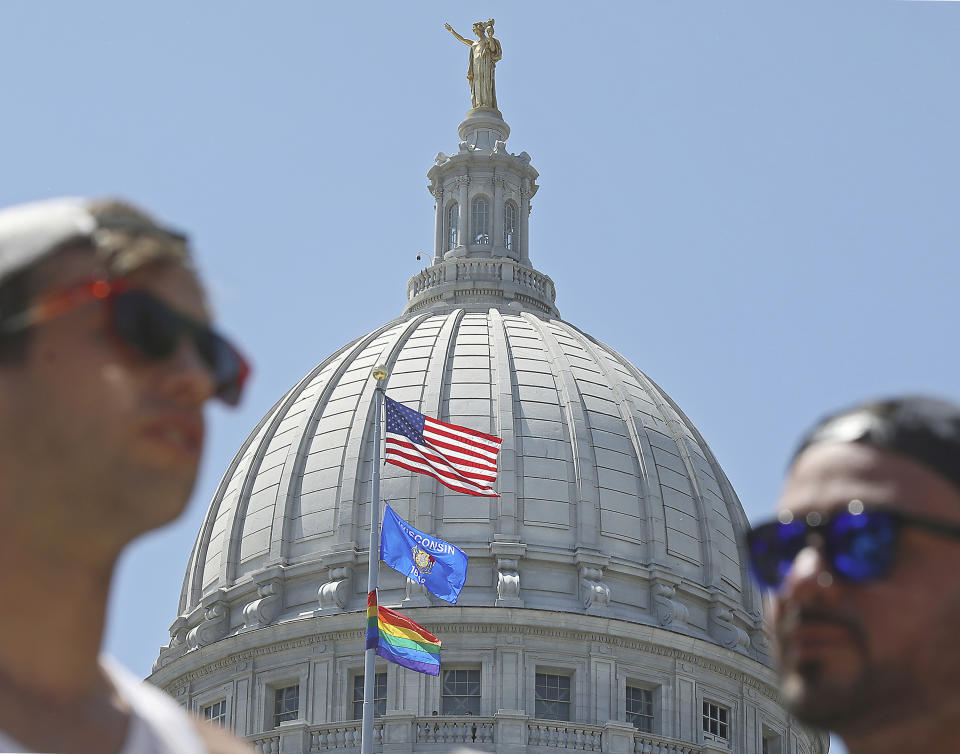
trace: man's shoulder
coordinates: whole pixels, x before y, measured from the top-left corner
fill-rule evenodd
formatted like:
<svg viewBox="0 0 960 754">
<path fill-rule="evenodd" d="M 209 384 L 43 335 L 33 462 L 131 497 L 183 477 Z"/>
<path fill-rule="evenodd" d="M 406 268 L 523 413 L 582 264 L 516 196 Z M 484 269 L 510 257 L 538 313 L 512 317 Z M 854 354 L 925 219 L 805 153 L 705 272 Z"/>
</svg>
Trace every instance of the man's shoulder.
<svg viewBox="0 0 960 754">
<path fill-rule="evenodd" d="M 124 751 L 146 751 L 207 754 L 250 754 L 251 748 L 223 728 L 203 721 L 181 706 L 162 690 L 137 678 L 127 670 L 108 658 L 101 658 L 101 663 L 113 682 L 118 692 L 129 706 L 139 730 L 131 732 L 144 738 L 143 742 L 130 748 L 131 738 Z"/>
<path fill-rule="evenodd" d="M 253 750 L 248 744 L 225 730 L 217 724 L 198 719 L 191 720 L 208 754 L 251 754 Z"/>
</svg>

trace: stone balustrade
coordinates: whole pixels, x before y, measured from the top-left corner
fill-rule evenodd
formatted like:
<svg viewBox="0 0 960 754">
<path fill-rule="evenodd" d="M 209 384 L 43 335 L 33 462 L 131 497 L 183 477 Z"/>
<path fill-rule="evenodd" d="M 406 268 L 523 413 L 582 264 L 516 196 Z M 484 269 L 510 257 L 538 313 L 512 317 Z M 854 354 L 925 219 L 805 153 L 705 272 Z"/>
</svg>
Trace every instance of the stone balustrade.
<svg viewBox="0 0 960 754">
<path fill-rule="evenodd" d="M 408 311 L 415 311 L 436 295 L 454 302 L 459 295 L 486 296 L 499 301 L 503 295 L 527 302 L 535 302 L 535 307 L 552 314 L 556 293 L 552 280 L 547 276 L 514 260 L 501 258 L 493 259 L 448 259 L 425 269 L 411 278 L 407 286 Z"/>
<path fill-rule="evenodd" d="M 417 743 L 465 743 L 490 744 L 494 742 L 494 722 L 492 718 L 485 718 L 470 716 L 443 716 L 418 719 L 415 724 L 417 729 L 416 738 Z"/>
<path fill-rule="evenodd" d="M 525 751 L 534 752 L 546 749 L 598 752 L 613 754 L 705 754 L 704 748 L 691 742 L 637 731 L 630 724 L 611 721 L 603 725 L 589 725 L 574 722 L 532 719 L 520 712 L 502 711 L 494 716 L 441 716 L 417 717 L 405 712 L 391 712 L 375 720 L 373 748 L 378 754 L 396 752 L 444 752 L 460 746 L 470 749 L 492 752 L 502 750 L 520 754 Z M 246 738 L 257 752 L 264 754 L 303 754 L 328 751 L 359 752 L 361 744 L 361 720 L 309 726 L 302 722 L 286 725 L 269 735 L 257 734 Z"/>
<path fill-rule="evenodd" d="M 561 749 L 572 749 L 586 751 L 602 751 L 602 738 L 603 726 L 589 726 L 572 722 L 531 720 L 528 725 L 528 736 L 527 745 L 532 746 L 543 746 Z"/>
<path fill-rule="evenodd" d="M 697 745 L 671 738 L 667 738 L 645 733 L 637 733 L 634 738 L 633 754 L 703 754 L 703 748 Z"/>
<path fill-rule="evenodd" d="M 279 735 L 271 735 L 267 736 L 260 735 L 247 738 L 252 745 L 253 749 L 261 754 L 279 754 L 281 738 Z"/>
<path fill-rule="evenodd" d="M 314 752 L 347 749 L 354 749 L 359 750 L 361 742 L 361 720 L 342 723 L 327 724 L 310 728 L 310 751 Z M 383 740 L 383 724 L 377 719 L 374 724 L 374 747 L 381 747 Z"/>
</svg>

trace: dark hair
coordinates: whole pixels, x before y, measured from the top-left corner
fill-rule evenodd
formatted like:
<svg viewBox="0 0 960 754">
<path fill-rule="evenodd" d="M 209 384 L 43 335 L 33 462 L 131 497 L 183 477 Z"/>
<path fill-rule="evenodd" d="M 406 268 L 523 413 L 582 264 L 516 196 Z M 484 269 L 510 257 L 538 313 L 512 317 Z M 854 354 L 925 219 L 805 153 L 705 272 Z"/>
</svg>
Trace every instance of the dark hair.
<svg viewBox="0 0 960 754">
<path fill-rule="evenodd" d="M 28 328 L 11 333 L 4 333 L 3 326 L 6 319 L 25 310 L 29 305 L 34 292 L 34 268 L 30 267 L 15 273 L 0 283 L 0 366 L 21 363 L 26 355 L 33 332 Z"/>
<path fill-rule="evenodd" d="M 44 289 L 50 267 L 65 253 L 79 251 L 93 254 L 96 250 L 89 240 L 85 238 L 67 240 L 56 247 L 44 258 L 38 262 L 14 273 L 0 283 L 0 365 L 16 365 L 24 360 L 32 338 L 32 328 L 28 327 L 9 333 L 4 333 L 4 326 L 7 320 L 26 311 L 37 294 Z"/>
<path fill-rule="evenodd" d="M 944 477 L 960 489 L 960 407 L 947 401 L 923 396 L 904 396 L 861 404 L 833 414 L 821 420 L 803 437 L 791 461 L 791 465 L 802 452 L 812 445 L 824 442 L 856 442 L 906 455 Z"/>
</svg>

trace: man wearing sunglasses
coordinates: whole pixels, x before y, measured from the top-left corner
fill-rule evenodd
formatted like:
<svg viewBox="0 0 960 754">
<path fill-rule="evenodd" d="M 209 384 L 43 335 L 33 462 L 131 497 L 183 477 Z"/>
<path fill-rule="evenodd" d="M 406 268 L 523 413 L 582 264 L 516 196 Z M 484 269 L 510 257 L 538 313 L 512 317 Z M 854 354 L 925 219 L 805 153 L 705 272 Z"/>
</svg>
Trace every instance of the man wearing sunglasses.
<svg viewBox="0 0 960 754">
<path fill-rule="evenodd" d="M 249 751 L 225 731 L 193 719 L 157 690 L 144 686 L 110 661 L 98 658 L 112 572 L 121 551 L 132 539 L 177 517 L 183 509 L 195 481 L 204 435 L 203 404 L 213 396 L 236 405 L 248 370 L 241 355 L 209 325 L 210 316 L 202 287 L 192 267 L 185 238 L 127 203 L 54 200 L 0 210 L 0 591 L 4 605 L 0 628 L 0 751 L 153 754 Z"/>
<path fill-rule="evenodd" d="M 838 732 L 852 754 L 960 752 L 960 407 L 930 398 L 908 397 L 861 405 L 825 419 L 806 435 L 791 463 L 775 521 L 755 526 L 747 536 L 751 565 L 757 580 L 771 592 L 770 624 L 774 632 L 784 695 L 796 715 L 807 723 Z"/>
</svg>

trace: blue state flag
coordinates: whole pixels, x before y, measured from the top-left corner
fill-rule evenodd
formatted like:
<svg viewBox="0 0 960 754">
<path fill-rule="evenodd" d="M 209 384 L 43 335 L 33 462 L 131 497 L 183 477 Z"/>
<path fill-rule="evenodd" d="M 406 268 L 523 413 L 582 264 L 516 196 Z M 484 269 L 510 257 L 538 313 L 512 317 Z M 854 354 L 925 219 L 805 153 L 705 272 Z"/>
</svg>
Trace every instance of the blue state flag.
<svg viewBox="0 0 960 754">
<path fill-rule="evenodd" d="M 386 505 L 381 529 L 380 548 L 380 559 L 390 567 L 420 584 L 437 597 L 455 604 L 464 584 L 468 560 L 467 555 L 454 545 L 422 532 L 407 524 L 390 506 Z"/>
</svg>

